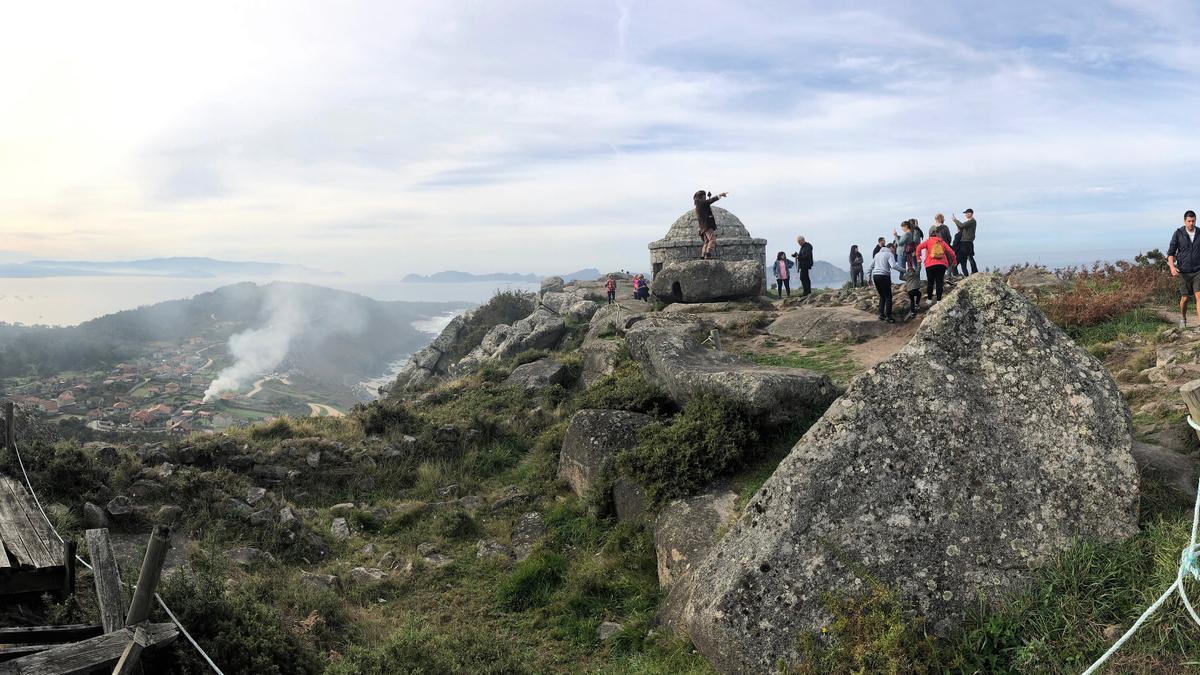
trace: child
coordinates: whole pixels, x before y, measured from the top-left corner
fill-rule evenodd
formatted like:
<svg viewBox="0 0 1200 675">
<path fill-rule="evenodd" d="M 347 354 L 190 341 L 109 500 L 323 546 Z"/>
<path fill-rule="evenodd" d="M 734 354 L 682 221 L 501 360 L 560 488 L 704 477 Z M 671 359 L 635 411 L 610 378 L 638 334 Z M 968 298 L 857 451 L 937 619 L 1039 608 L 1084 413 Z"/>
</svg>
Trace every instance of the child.
<svg viewBox="0 0 1200 675">
<path fill-rule="evenodd" d="M 908 267 L 902 275 L 905 290 L 908 296 L 911 308 L 909 318 L 916 319 L 921 298 L 919 271 L 916 267 Z"/>
<path fill-rule="evenodd" d="M 607 300 L 608 304 L 612 304 L 615 302 L 616 290 L 616 283 L 614 275 L 610 274 L 606 282 Z"/>
</svg>

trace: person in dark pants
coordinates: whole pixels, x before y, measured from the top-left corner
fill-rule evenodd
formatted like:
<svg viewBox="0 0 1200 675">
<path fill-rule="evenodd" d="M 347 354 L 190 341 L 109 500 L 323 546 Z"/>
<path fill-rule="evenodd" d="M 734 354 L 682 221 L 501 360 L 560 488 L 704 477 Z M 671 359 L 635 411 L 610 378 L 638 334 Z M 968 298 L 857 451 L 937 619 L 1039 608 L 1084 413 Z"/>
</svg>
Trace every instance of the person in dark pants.
<svg viewBox="0 0 1200 675">
<path fill-rule="evenodd" d="M 779 251 L 773 266 L 773 271 L 776 279 L 777 293 L 780 298 L 784 297 L 784 290 L 790 298 L 790 275 L 789 270 L 793 265 L 792 261 L 788 260 L 785 251 Z"/>
<path fill-rule="evenodd" d="M 728 194 L 724 192 L 714 196 L 703 190 L 698 190 L 694 195 L 694 205 L 698 223 L 699 234 L 703 242 L 701 253 L 701 259 L 711 259 L 716 248 L 716 223 L 711 204 Z"/>
<path fill-rule="evenodd" d="M 1180 298 L 1180 328 L 1187 328 L 1187 307 L 1190 300 L 1195 296 L 1197 307 L 1197 316 L 1200 321 L 1200 243 L 1196 243 L 1196 213 L 1189 209 L 1184 215 L 1184 226 L 1177 229 L 1173 235 L 1167 251 L 1167 260 L 1171 275 L 1178 279 Z"/>
<path fill-rule="evenodd" d="M 935 229 L 933 234 L 918 246 L 917 254 L 926 270 L 927 284 L 927 296 L 931 298 L 931 303 L 940 302 L 943 296 L 944 282 L 946 271 L 954 267 L 957 261 L 951 245 L 944 241 Z"/>
<path fill-rule="evenodd" d="M 879 295 L 879 320 L 885 320 L 889 323 L 895 323 L 893 315 L 893 306 L 892 273 L 896 272 L 903 273 L 903 268 L 897 262 L 895 255 L 895 244 L 889 243 L 874 257 L 870 272 L 876 289 Z"/>
<path fill-rule="evenodd" d="M 849 256 L 849 260 L 851 276 L 851 283 L 852 287 L 857 288 L 864 285 L 863 268 L 864 261 L 863 256 L 859 250 L 857 245 L 852 245 Z"/>
<path fill-rule="evenodd" d="M 811 283 L 809 273 L 813 266 L 814 262 L 812 245 L 806 241 L 805 236 L 797 236 L 797 242 L 800 249 L 794 254 L 802 285 L 803 291 L 802 295 L 807 296 L 811 294 Z"/>
<path fill-rule="evenodd" d="M 607 304 L 614 304 L 616 295 L 616 281 L 614 275 L 609 275 L 606 282 L 607 300 Z"/>
<path fill-rule="evenodd" d="M 972 208 L 964 210 L 965 221 L 959 221 L 957 217 L 952 217 L 961 235 L 960 249 L 957 253 L 962 275 L 966 277 L 973 273 L 979 273 L 974 257 L 974 243 L 976 235 L 976 222 Z M 970 270 L 968 273 L 968 261 L 970 265 Z"/>
</svg>

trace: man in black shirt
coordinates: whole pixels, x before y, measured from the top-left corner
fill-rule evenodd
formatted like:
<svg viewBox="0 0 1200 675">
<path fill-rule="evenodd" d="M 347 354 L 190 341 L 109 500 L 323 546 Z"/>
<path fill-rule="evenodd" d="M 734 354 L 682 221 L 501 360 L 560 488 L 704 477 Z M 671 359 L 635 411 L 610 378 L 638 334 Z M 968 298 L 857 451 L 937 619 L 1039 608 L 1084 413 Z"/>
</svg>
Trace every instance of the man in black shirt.
<svg viewBox="0 0 1200 675">
<path fill-rule="evenodd" d="M 1178 279 L 1180 296 L 1181 328 L 1187 328 L 1187 306 L 1193 295 L 1197 302 L 1197 315 L 1200 320 L 1200 242 L 1196 242 L 1196 213 L 1189 209 L 1184 215 L 1184 226 L 1177 229 L 1173 235 L 1167 251 L 1167 260 L 1172 276 Z"/>
</svg>

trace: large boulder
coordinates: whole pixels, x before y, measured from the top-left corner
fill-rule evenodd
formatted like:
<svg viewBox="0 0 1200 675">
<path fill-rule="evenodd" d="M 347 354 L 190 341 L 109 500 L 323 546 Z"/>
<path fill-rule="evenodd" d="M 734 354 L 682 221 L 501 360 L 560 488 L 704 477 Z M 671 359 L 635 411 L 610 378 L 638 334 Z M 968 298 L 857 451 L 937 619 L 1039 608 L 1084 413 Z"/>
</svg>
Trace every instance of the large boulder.
<svg viewBox="0 0 1200 675">
<path fill-rule="evenodd" d="M 431 344 L 414 353 L 400 371 L 389 391 L 397 394 L 422 388 L 448 373 L 451 356 L 463 332 L 466 320 L 464 316 L 460 315 L 453 318 Z"/>
<path fill-rule="evenodd" d="M 561 292 L 563 289 L 565 284 L 564 279 L 560 276 L 552 276 L 542 279 L 540 287 L 540 294 L 545 295 L 546 293 Z"/>
<path fill-rule="evenodd" d="M 894 325 L 879 321 L 874 314 L 851 307 L 840 306 L 830 307 L 806 306 L 784 312 L 766 328 L 767 333 L 775 336 L 804 341 L 826 342 L 835 340 L 849 342 L 861 342 L 886 334 Z"/>
<path fill-rule="evenodd" d="M 665 303 L 703 303 L 728 300 L 756 298 L 763 294 L 765 274 L 762 262 L 750 260 L 732 261 L 710 260 L 694 260 L 667 264 L 655 274 L 651 284 L 651 293 Z"/>
<path fill-rule="evenodd" d="M 544 306 L 539 306 L 535 311 L 525 318 L 510 325 L 501 324 L 493 327 L 486 333 L 479 346 L 455 365 L 454 372 L 458 374 L 472 371 L 485 361 L 509 359 L 526 350 L 541 349 L 554 349 L 567 330 L 562 318 Z"/>
<path fill-rule="evenodd" d="M 615 371 L 623 343 L 617 340 L 603 339 L 597 339 L 590 342 L 586 342 L 581 346 L 579 351 L 582 358 L 582 370 L 580 381 L 584 388 L 588 388 Z"/>
<path fill-rule="evenodd" d="M 847 392 L 805 435 L 748 504 L 741 518 L 694 571 L 695 585 L 676 622 L 715 667 L 723 672 L 774 672 L 780 662 L 795 661 L 798 635 L 828 625 L 826 594 L 863 592 L 872 578 L 893 589 L 941 635 L 960 622 L 981 596 L 995 598 L 1021 587 L 1037 569 L 1081 539 L 1116 542 L 1137 532 L 1138 474 L 1131 452 L 1131 416 L 1118 388 L 1102 364 L 1077 345 L 1001 279 L 983 273 L 966 280 L 952 297 L 934 307 L 911 342 L 889 359 L 852 381 Z"/>
<path fill-rule="evenodd" d="M 674 628 L 686 602 L 692 594 L 695 577 L 692 573 L 718 540 L 720 535 L 733 521 L 737 515 L 736 507 L 738 495 L 724 486 L 716 486 L 700 495 L 671 501 L 657 515 L 653 527 L 659 585 L 670 590 L 658 614 L 660 622 Z"/>
<path fill-rule="evenodd" d="M 586 496 L 594 490 L 611 490 L 612 484 L 616 479 L 615 458 L 620 451 L 634 447 L 637 443 L 639 430 L 653 419 L 649 416 L 631 412 L 608 410 L 581 410 L 572 417 L 565 434 L 560 455 L 558 479 L 568 484 L 578 496 Z"/>
<path fill-rule="evenodd" d="M 507 386 L 517 386 L 529 391 L 539 391 L 553 385 L 565 385 L 569 375 L 569 371 L 566 366 L 557 360 L 547 358 L 518 366 L 503 383 Z"/>
<path fill-rule="evenodd" d="M 635 324 L 626 332 L 626 342 L 632 357 L 640 363 L 647 378 L 661 385 L 680 406 L 697 393 L 708 392 L 740 401 L 771 424 L 783 423 L 800 416 L 821 414 L 841 392 L 826 375 L 804 369 L 760 366 L 733 354 L 708 348 L 702 344 L 703 327 L 697 322 L 666 317 L 648 317 Z"/>
</svg>

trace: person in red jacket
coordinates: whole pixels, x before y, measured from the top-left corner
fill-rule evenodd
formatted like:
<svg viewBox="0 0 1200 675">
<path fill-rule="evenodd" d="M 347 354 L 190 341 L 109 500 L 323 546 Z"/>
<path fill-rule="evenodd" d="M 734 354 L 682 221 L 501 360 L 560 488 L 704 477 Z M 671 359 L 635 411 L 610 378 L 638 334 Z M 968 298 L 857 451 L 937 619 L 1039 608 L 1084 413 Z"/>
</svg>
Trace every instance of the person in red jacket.
<svg viewBox="0 0 1200 675">
<path fill-rule="evenodd" d="M 614 275 L 609 274 L 605 285 L 607 293 L 607 303 L 612 305 L 615 301 L 616 291 L 616 281 Z"/>
<path fill-rule="evenodd" d="M 942 300 L 945 275 L 948 268 L 956 266 L 956 259 L 953 249 L 950 244 L 938 236 L 932 235 L 917 246 L 915 254 L 926 270 L 927 283 L 935 298 L 933 302 Z"/>
</svg>

